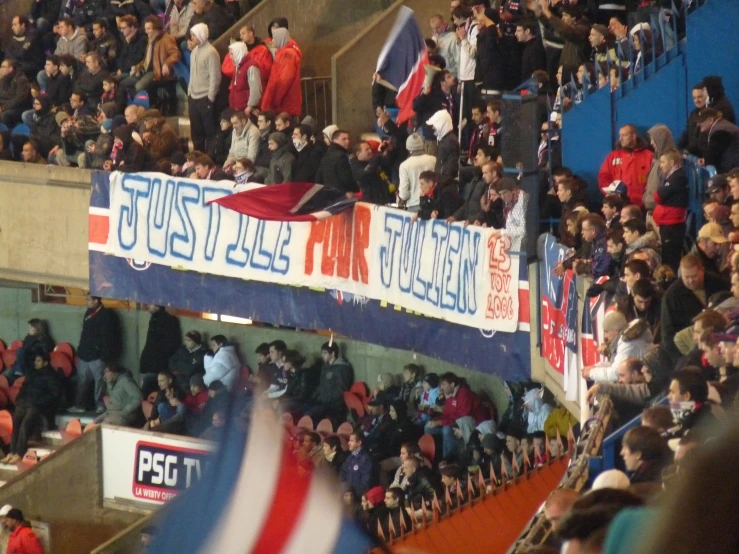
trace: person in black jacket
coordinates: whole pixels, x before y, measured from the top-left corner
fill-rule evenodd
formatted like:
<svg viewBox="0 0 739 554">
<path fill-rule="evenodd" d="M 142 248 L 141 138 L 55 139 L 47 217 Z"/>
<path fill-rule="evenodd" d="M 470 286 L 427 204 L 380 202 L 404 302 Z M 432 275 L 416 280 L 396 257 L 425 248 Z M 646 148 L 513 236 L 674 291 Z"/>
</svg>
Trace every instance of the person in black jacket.
<svg viewBox="0 0 739 554">
<path fill-rule="evenodd" d="M 18 68 L 17 62 L 11 59 L 4 59 L 0 65 L 0 121 L 10 128 L 21 120 L 21 116 L 24 110 L 30 106 L 31 102 L 31 93 L 30 84 L 27 78 Z"/>
<path fill-rule="evenodd" d="M 179 387 L 185 390 L 188 388 L 192 376 L 197 374 L 204 375 L 204 359 L 207 349 L 203 346 L 201 333 L 195 330 L 191 330 L 186 333 L 182 344 L 170 357 L 168 361 L 168 368 L 173 374 Z"/>
<path fill-rule="evenodd" d="M 69 411 L 75 413 L 80 413 L 86 411 L 89 386 L 94 383 L 94 393 L 93 398 L 96 404 L 96 413 L 102 414 L 105 410 L 103 400 L 105 385 L 103 378 L 103 371 L 106 363 L 115 361 L 121 353 L 121 338 L 119 321 L 115 312 L 104 307 L 101 298 L 96 296 L 87 296 L 87 309 L 84 315 L 81 335 L 77 351 L 79 361 L 77 368 L 78 384 L 77 388 L 76 403 Z"/>
<path fill-rule="evenodd" d="M 422 467 L 419 459 L 415 457 L 409 457 L 403 463 L 403 470 L 407 484 L 404 489 L 408 502 L 413 509 L 417 511 L 421 509 L 422 502 L 426 504 L 427 509 L 431 509 L 431 504 L 435 496 L 439 496 L 439 487 L 432 481 L 432 477 L 430 473 L 426 468 Z"/>
<path fill-rule="evenodd" d="M 120 82 L 128 78 L 132 68 L 143 60 L 146 54 L 148 40 L 144 32 L 139 28 L 139 24 L 135 17 L 131 15 L 124 15 L 120 19 L 118 24 L 122 37 L 120 45 L 120 51 L 118 59 L 117 74 Z"/>
<path fill-rule="evenodd" d="M 352 197 L 355 193 L 359 192 L 359 188 L 354 178 L 348 155 L 350 143 L 349 132 L 342 130 L 336 130 L 332 136 L 332 142 L 322 160 L 316 175 L 316 182 L 325 186 L 332 187 L 346 193 L 347 197 Z"/>
<path fill-rule="evenodd" d="M 689 115 L 685 130 L 684 131 L 677 143 L 678 148 L 694 155 L 700 155 L 700 145 L 699 141 L 700 135 L 700 130 L 698 122 L 698 117 L 703 109 L 707 107 L 708 99 L 708 95 L 704 83 L 700 82 L 693 87 L 692 96 L 695 107 Z"/>
<path fill-rule="evenodd" d="M 419 179 L 421 192 L 420 201 L 419 217 L 424 220 L 433 219 L 447 219 L 453 215 L 459 208 L 462 205 L 463 201 L 459 194 L 457 186 L 453 181 L 446 179 L 440 183 L 437 176 L 434 171 L 425 171 L 420 174 Z"/>
<path fill-rule="evenodd" d="M 384 447 L 386 457 L 390 456 L 395 457 L 399 456 L 401 447 L 404 443 L 417 441 L 420 437 L 420 428 L 413 423 L 408 415 L 408 405 L 406 401 L 398 399 L 390 403 L 389 414 L 391 423 L 386 430 L 383 437 Z"/>
<path fill-rule="evenodd" d="M 705 271 L 699 255 L 691 253 L 684 256 L 680 263 L 680 276 L 667 290 L 662 300 L 661 317 L 661 343 L 675 360 L 679 357 L 680 353 L 674 341 L 675 334 L 693 324 L 692 320 L 706 307 L 708 299 L 714 294 L 727 289 L 726 283 L 719 277 Z"/>
<path fill-rule="evenodd" d="M 52 113 L 52 104 L 50 98 L 44 95 L 41 95 L 33 101 L 33 115 L 29 126 L 30 130 L 30 138 L 36 140 L 39 146 L 41 155 L 46 157 L 51 149 L 60 143 L 61 137 L 61 131 L 59 126 L 56 121 L 54 113 Z"/>
<path fill-rule="evenodd" d="M 213 42 L 227 31 L 233 23 L 231 15 L 225 8 L 211 0 L 193 0 L 194 13 L 190 22 L 188 32 L 196 24 L 203 23 L 207 25 L 209 32 L 209 40 Z"/>
<path fill-rule="evenodd" d="M 136 131 L 134 138 L 134 125 L 122 125 L 115 130 L 114 135 L 115 139 L 114 146 L 116 153 L 113 166 L 120 171 L 127 172 L 142 172 L 149 164 L 149 156 L 141 141 L 141 138 Z"/>
<path fill-rule="evenodd" d="M 9 454 L 0 463 L 18 463 L 27 450 L 29 439 L 41 426 L 45 417 L 52 425 L 58 406 L 58 402 L 62 395 L 62 384 L 60 374 L 49 365 L 50 359 L 49 353 L 42 348 L 34 355 L 34 367 L 27 372 L 25 380 L 16 401 L 16 405 L 13 417 L 13 430 Z"/>
<path fill-rule="evenodd" d="M 459 97 L 455 92 L 457 83 L 455 77 L 447 70 L 442 70 L 435 75 L 430 87 L 425 85 L 422 93 L 413 100 L 413 109 L 416 113 L 417 119 L 421 124 L 421 129 L 425 143 L 430 145 L 429 153 L 434 154 L 436 150 L 436 141 L 433 128 L 426 121 L 438 111 L 445 110 L 451 114 L 453 122 L 458 120 Z"/>
<path fill-rule="evenodd" d="M 301 124 L 293 129 L 292 134 L 292 140 L 296 153 L 296 164 L 294 169 L 293 180 L 299 182 L 316 183 L 316 174 L 325 153 L 325 146 L 322 144 L 317 144 L 310 140 L 313 132 L 310 126 L 305 124 Z"/>
<path fill-rule="evenodd" d="M 43 59 L 43 53 L 41 42 L 38 38 L 36 30 L 31 24 L 28 18 L 23 15 L 16 15 L 11 21 L 12 37 L 6 42 L 5 57 L 16 60 L 19 69 L 27 76 L 35 76 L 40 69 L 40 64 Z"/>
<path fill-rule="evenodd" d="M 168 367 L 169 360 L 179 348 L 181 339 L 181 332 L 179 319 L 166 311 L 165 307 L 149 304 L 146 309 L 151 315 L 148 328 L 146 341 L 140 357 L 140 364 L 139 368 L 142 379 L 142 390 L 145 397 L 155 387 L 157 374 Z"/>
<path fill-rule="evenodd" d="M 546 58 L 544 48 L 541 40 L 537 35 L 537 29 L 538 25 L 533 21 L 527 21 L 521 20 L 516 27 L 516 39 L 524 46 L 523 51 L 521 65 L 521 83 L 531 77 L 535 70 L 546 70 Z"/>
<path fill-rule="evenodd" d="M 735 113 L 732 104 L 726 96 L 721 76 L 706 76 L 703 80 L 707 94 L 707 107 L 711 108 L 722 113 L 724 118 L 733 124 L 736 124 Z"/>
<path fill-rule="evenodd" d="M 320 373 L 320 366 L 303 367 L 305 359 L 295 350 L 286 350 L 283 355 L 283 369 L 287 375 L 292 373 L 293 377 L 288 379 L 288 384 L 285 393 L 279 402 L 280 402 L 282 412 L 289 412 L 295 417 L 300 417 L 311 404 L 310 400 L 318 384 Z"/>
<path fill-rule="evenodd" d="M 390 168 L 385 166 L 387 159 L 384 155 L 375 153 L 368 142 L 362 141 L 355 146 L 355 157 L 350 161 L 353 175 L 362 193 L 362 200 L 369 203 L 383 205 L 393 201 L 388 188 L 389 184 L 387 178 Z"/>
<path fill-rule="evenodd" d="M 322 446 L 325 459 L 325 466 L 329 467 L 337 476 L 340 472 L 341 468 L 347 456 L 347 453 L 343 451 L 339 437 L 336 434 L 325 438 Z"/>
<path fill-rule="evenodd" d="M 477 54 L 478 62 L 476 66 L 476 70 L 484 90 L 501 92 L 505 89 L 514 87 L 506 87 L 506 76 L 504 65 L 507 61 L 505 57 L 498 25 L 496 23 L 498 17 L 494 10 L 489 9 L 476 12 L 479 29 L 477 40 Z M 519 79 L 517 72 L 513 80 Z M 515 45 L 515 38 L 512 43 Z"/>
<path fill-rule="evenodd" d="M 11 385 L 17 378 L 27 374 L 34 369 L 34 361 L 36 354 L 40 351 L 48 353 L 52 351 L 54 347 L 54 342 L 49 333 L 46 321 L 34 318 L 28 321 L 28 334 L 24 337 L 22 346 L 17 351 L 16 363 L 11 367 L 6 368 L 2 373 L 8 380 Z"/>
</svg>

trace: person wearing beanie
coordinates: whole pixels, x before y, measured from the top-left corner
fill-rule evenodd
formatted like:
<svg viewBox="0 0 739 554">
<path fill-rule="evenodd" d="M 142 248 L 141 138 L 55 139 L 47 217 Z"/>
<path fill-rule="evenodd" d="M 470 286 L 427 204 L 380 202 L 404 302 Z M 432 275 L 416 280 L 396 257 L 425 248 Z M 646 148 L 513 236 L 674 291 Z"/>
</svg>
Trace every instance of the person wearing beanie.
<svg viewBox="0 0 739 554">
<path fill-rule="evenodd" d="M 12 507 L 3 517 L 3 525 L 10 533 L 7 545 L 7 552 L 16 554 L 44 554 L 44 550 L 32 529 L 30 524 L 25 520 L 24 515 L 21 510 Z"/>
<path fill-rule="evenodd" d="M 412 212 L 418 212 L 420 209 L 420 198 L 421 194 L 420 177 L 422 173 L 429 171 L 434 171 L 436 164 L 436 156 L 424 153 L 424 140 L 419 134 L 415 133 L 409 135 L 406 141 L 406 148 L 409 153 L 409 157 L 399 165 L 399 178 L 398 203 L 400 207 L 405 207 Z"/>
<path fill-rule="evenodd" d="M 292 116 L 300 116 L 302 108 L 302 96 L 300 67 L 302 57 L 302 53 L 286 28 L 278 28 L 273 30 L 272 43 L 276 49 L 273 66 L 262 99 L 262 109 L 272 111 L 276 113 L 286 112 Z"/>
<path fill-rule="evenodd" d="M 344 130 L 339 129 L 334 131 L 331 137 L 331 143 L 319 166 L 316 176 L 316 183 L 335 188 L 345 193 L 347 197 L 352 197 L 360 191 L 359 187 L 354 177 L 349 159 L 350 137 L 348 132 Z"/>
<path fill-rule="evenodd" d="M 295 157 L 290 147 L 292 146 L 288 141 L 284 133 L 276 131 L 269 134 L 268 147 L 272 154 L 268 172 L 265 180 L 265 184 L 269 185 L 285 183 L 289 183 L 293 181 L 293 177 L 296 161 Z"/>
<path fill-rule="evenodd" d="M 205 350 L 200 332 L 192 330 L 186 333 L 182 344 L 169 359 L 168 363 L 168 367 L 175 377 L 177 384 L 182 388 L 186 390 L 191 383 L 190 380 L 194 375 L 204 375 L 204 362 Z M 184 155 L 182 160 L 177 160 L 177 162 L 183 162 L 179 165 L 184 165 Z M 172 164 L 176 163 L 173 156 Z"/>
<path fill-rule="evenodd" d="M 190 39 L 189 43 L 193 46 L 190 63 L 190 80 L 188 86 L 188 97 L 191 135 L 195 151 L 207 152 L 206 144 L 216 133 L 216 118 L 214 106 L 220 85 L 222 75 L 220 57 L 217 51 L 209 41 L 209 29 L 205 23 L 199 23 L 192 26 L 190 30 Z"/>
</svg>

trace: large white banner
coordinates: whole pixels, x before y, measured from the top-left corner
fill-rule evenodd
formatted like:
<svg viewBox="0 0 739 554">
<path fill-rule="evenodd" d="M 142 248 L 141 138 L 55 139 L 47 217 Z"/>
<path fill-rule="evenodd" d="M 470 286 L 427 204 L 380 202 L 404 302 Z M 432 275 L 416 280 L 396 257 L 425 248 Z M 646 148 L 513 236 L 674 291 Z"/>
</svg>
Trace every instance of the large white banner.
<svg viewBox="0 0 739 554">
<path fill-rule="evenodd" d="M 233 183 L 174 178 L 158 173 L 114 174 L 110 178 L 110 230 L 106 247 L 106 254 L 193 271 L 241 279 L 288 285 L 333 289 L 390 303 L 424 315 L 480 329 L 513 332 L 517 329 L 518 306 L 519 258 L 509 252 L 520 250 L 520 243 L 511 245 L 510 239 L 494 237 L 489 229 L 438 220 L 421 221 L 404 211 L 360 203 L 354 209 L 320 222 L 269 222 L 242 215 L 208 202 L 234 192 Z"/>
<path fill-rule="evenodd" d="M 181 492 L 199 481 L 202 476 L 209 458 L 215 450 L 215 445 L 206 441 L 107 425 L 102 428 L 103 478 L 103 500 L 140 502 L 157 505 L 163 504 Z"/>
</svg>

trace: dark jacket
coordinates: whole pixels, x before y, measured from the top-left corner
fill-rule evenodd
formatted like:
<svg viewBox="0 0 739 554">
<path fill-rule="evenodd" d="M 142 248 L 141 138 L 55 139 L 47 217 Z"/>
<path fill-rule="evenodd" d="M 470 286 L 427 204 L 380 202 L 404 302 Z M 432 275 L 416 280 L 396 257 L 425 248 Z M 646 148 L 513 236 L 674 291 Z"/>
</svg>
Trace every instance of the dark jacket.
<svg viewBox="0 0 739 554">
<path fill-rule="evenodd" d="M 56 76 L 52 77 L 47 76 L 47 83 L 46 90 L 44 95 L 50 100 L 52 106 L 60 106 L 69 102 L 73 88 L 73 85 L 70 76 L 65 76 L 59 71 Z"/>
<path fill-rule="evenodd" d="M 103 69 L 112 70 L 116 68 L 116 61 L 120 48 L 119 42 L 115 36 L 108 31 L 104 36 L 99 39 L 95 38 L 89 43 L 89 51 L 98 53 L 102 58 L 104 66 Z"/>
<path fill-rule="evenodd" d="M 140 357 L 140 373 L 156 373 L 168 367 L 170 357 L 174 355 L 181 344 L 181 332 L 179 319 L 162 308 L 150 316 L 146 341 Z"/>
<path fill-rule="evenodd" d="M 313 395 L 313 400 L 323 405 L 334 406 L 344 406 L 343 393 L 349 390 L 352 384 L 354 379 L 352 366 L 342 358 L 338 358 L 333 364 L 327 365 L 322 369 L 318 386 Z"/>
<path fill-rule="evenodd" d="M 349 160 L 348 152 L 341 146 L 333 142 L 329 147 L 325 155 L 322 160 L 316 175 L 316 182 L 323 185 L 335 188 L 344 192 L 359 192 L 359 188 L 355 180 Z"/>
<path fill-rule="evenodd" d="M 407 416 L 403 417 L 399 416 L 397 420 L 391 422 L 385 432 L 384 439 L 384 450 L 388 456 L 399 456 L 401 447 L 404 443 L 411 442 L 416 442 L 420 437 L 420 430 Z"/>
<path fill-rule="evenodd" d="M 552 28 L 563 40 L 564 44 L 559 61 L 559 65 L 578 67 L 587 60 L 586 52 L 590 30 L 589 25 L 581 20 L 576 20 L 573 25 L 567 25 L 560 18 L 555 15 L 548 19 L 543 15 L 539 18 L 546 28 Z"/>
<path fill-rule="evenodd" d="M 115 360 L 119 356 L 121 349 L 121 336 L 118 315 L 113 311 L 101 306 L 96 309 L 87 309 L 84 316 L 80 340 L 77 350 L 77 354 L 81 360 L 86 361 L 101 360 L 106 362 Z"/>
<path fill-rule="evenodd" d="M 535 70 L 546 70 L 546 59 L 543 44 L 540 38 L 537 37 L 524 44 L 522 57 L 521 78 L 522 82 L 530 78 Z"/>
<path fill-rule="evenodd" d="M 316 367 L 309 367 L 296 370 L 292 379 L 289 379 L 285 395 L 288 398 L 302 401 L 306 401 L 310 400 L 318 385 L 320 377 L 320 368 Z"/>
<path fill-rule="evenodd" d="M 714 123 L 708 133 L 703 133 L 700 138 L 700 149 L 702 157 L 705 159 L 705 164 L 715 166 L 718 173 L 726 173 L 739 166 L 739 127 L 727 120 L 722 118 Z"/>
<path fill-rule="evenodd" d="M 294 182 L 299 182 L 316 183 L 316 174 L 326 149 L 309 142 L 301 151 L 297 153 L 297 157 L 293 177 Z"/>
<path fill-rule="evenodd" d="M 430 507 L 436 492 L 437 498 L 439 492 L 434 484 L 428 471 L 424 468 L 419 468 L 412 476 L 408 478 L 408 485 L 405 491 L 407 501 L 416 509 L 420 509 L 422 502 L 426 503 L 427 508 Z"/>
<path fill-rule="evenodd" d="M 45 98 L 41 100 L 43 108 L 40 112 L 34 112 L 33 118 L 30 127 L 30 137 L 39 142 L 39 149 L 43 156 L 48 155 L 49 150 L 60 143 L 61 135 L 61 130 L 55 119 L 55 114 L 50 111 L 51 104 L 46 104 L 50 101 Z"/>
<path fill-rule="evenodd" d="M 207 349 L 202 345 L 194 351 L 189 351 L 184 345 L 180 345 L 178 349 L 171 356 L 168 361 L 168 369 L 174 374 L 189 377 L 196 374 L 204 375 L 204 357 Z"/>
<path fill-rule="evenodd" d="M 453 215 L 456 221 L 466 221 L 470 223 L 477 221 L 482 222 L 484 219 L 484 214 L 481 207 L 480 200 L 483 195 L 487 193 L 488 184 L 479 176 L 467 185 L 465 198 L 462 204 Z"/>
<path fill-rule="evenodd" d="M 708 76 L 703 79 L 708 96 L 708 107 L 715 109 L 722 112 L 724 118 L 732 123 L 736 123 L 734 109 L 725 94 L 725 90 L 720 76 Z"/>
<path fill-rule="evenodd" d="M 130 43 L 124 39 L 121 42 L 117 68 L 123 73 L 129 73 L 132 67 L 141 62 L 145 57 L 148 39 L 141 29 L 137 29 L 134 37 Z"/>
<path fill-rule="evenodd" d="M 376 467 L 373 459 L 364 447 L 358 452 L 349 454 L 343 463 L 340 472 L 340 478 L 342 482 L 347 484 L 354 492 L 357 498 L 361 498 L 373 485 L 376 480 Z"/>
<path fill-rule="evenodd" d="M 212 43 L 229 29 L 234 22 L 230 14 L 219 4 L 214 3 L 202 14 L 194 13 L 191 19 L 188 32 L 189 37 L 189 31 L 195 24 L 204 23 L 207 25 L 209 32 L 209 41 Z"/>
<path fill-rule="evenodd" d="M 383 205 L 393 201 L 388 189 L 388 183 L 382 173 L 388 174 L 381 166 L 384 158 L 377 156 L 368 161 L 362 161 L 355 159 L 351 160 L 352 171 L 355 179 L 362 193 L 362 200 L 369 203 Z"/>
<path fill-rule="evenodd" d="M 435 170 L 439 179 L 443 176 L 453 179 L 457 178 L 459 163 L 460 150 L 459 141 L 455 133 L 451 132 L 443 137 L 438 143 L 437 160 Z"/>
<path fill-rule="evenodd" d="M 437 84 L 431 90 L 428 95 L 421 93 L 414 99 L 412 107 L 416 114 L 417 121 L 421 123 L 423 138 L 427 141 L 431 141 L 435 140 L 434 129 L 425 122 L 438 111 L 443 110 L 449 111 L 451 105 L 452 122 L 456 122 L 455 113 L 458 108 L 459 98 L 452 93 L 446 95 Z"/>
<path fill-rule="evenodd" d="M 95 106 L 100 102 L 100 98 L 103 92 L 103 80 L 109 75 L 103 68 L 94 75 L 87 71 L 80 73 L 76 80 L 75 87 L 76 89 L 85 93 L 88 97 L 88 102 L 90 105 Z"/>
<path fill-rule="evenodd" d="M 0 107 L 4 111 L 15 109 L 23 110 L 30 107 L 31 101 L 30 85 L 26 76 L 22 72 L 16 71 L 10 75 L 0 80 Z"/>
<path fill-rule="evenodd" d="M 35 335 L 27 335 L 23 340 L 23 344 L 19 353 L 20 355 L 21 350 L 23 355 L 18 357 L 21 362 L 23 371 L 27 373 L 34 371 L 34 361 L 36 354 L 40 351 L 50 353 L 54 347 L 54 341 L 49 337 L 37 334 Z"/>
<path fill-rule="evenodd" d="M 653 211 L 653 218 L 655 223 L 660 226 L 680 224 L 686 221 L 687 210 L 689 201 L 689 190 L 687 177 L 683 168 L 679 168 L 670 175 L 667 179 L 662 181 L 658 187 L 654 197 L 656 205 Z"/>
<path fill-rule="evenodd" d="M 479 72 L 482 82 L 482 89 L 498 90 L 502 92 L 505 87 L 505 82 L 504 69 L 502 65 L 503 58 L 501 48 L 501 40 L 498 35 L 498 28 L 495 26 L 479 27 L 479 31 L 477 39 L 477 63 L 476 68 Z"/>
<path fill-rule="evenodd" d="M 274 131 L 270 129 L 271 130 L 261 132 L 259 147 L 254 165 L 257 167 L 267 168 L 269 167 L 272 154 L 268 147 L 269 135 Z"/>
<path fill-rule="evenodd" d="M 700 137 L 701 133 L 698 123 L 698 119 L 701 109 L 695 108 L 690 114 L 686 126 L 686 128 L 677 143 L 677 146 L 682 150 L 686 150 L 691 154 L 696 155 L 700 155 Z"/>
<path fill-rule="evenodd" d="M 463 201 L 459 194 L 456 184 L 449 180 L 437 184 L 434 189 L 431 196 L 420 196 L 420 203 L 419 218 L 426 220 L 430 219 L 433 211 L 438 211 L 438 219 L 446 219 L 454 214 L 462 205 Z"/>
<path fill-rule="evenodd" d="M 44 56 L 41 43 L 37 36 L 34 28 L 28 25 L 27 30 L 25 35 L 18 37 L 12 34 L 6 42 L 5 55 L 6 59 L 14 59 L 18 64 L 18 68 L 28 77 L 35 77 L 36 73 L 43 67 Z"/>
<path fill-rule="evenodd" d="M 269 171 L 264 183 L 268 185 L 294 182 L 293 174 L 295 163 L 295 157 L 291 151 L 290 146 L 292 145 L 285 144 L 272 153 L 269 165 Z"/>
<path fill-rule="evenodd" d="M 661 316 L 661 343 L 676 360 L 680 355 L 679 351 L 675 345 L 674 338 L 676 333 L 692 325 L 692 319 L 706 307 L 695 294 L 684 285 L 682 279 L 677 279 L 667 290 L 662 301 Z M 715 293 L 726 289 L 726 283 L 717 276 L 705 271 L 704 284 L 706 298 L 710 298 Z"/>
</svg>

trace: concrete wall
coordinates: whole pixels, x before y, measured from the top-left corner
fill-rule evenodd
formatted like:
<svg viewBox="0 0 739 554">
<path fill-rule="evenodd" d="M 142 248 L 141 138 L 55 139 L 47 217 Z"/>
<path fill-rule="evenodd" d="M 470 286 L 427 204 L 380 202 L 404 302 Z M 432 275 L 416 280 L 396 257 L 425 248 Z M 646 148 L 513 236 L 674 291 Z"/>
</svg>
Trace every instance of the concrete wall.
<svg viewBox="0 0 739 554">
<path fill-rule="evenodd" d="M 388 0 L 264 0 L 248 13 L 222 37 L 213 44 L 222 54 L 226 52 L 231 37 L 238 37 L 239 28 L 247 22 L 254 25 L 258 35 L 263 38 L 268 37 L 267 28 L 270 21 L 277 17 L 284 17 L 288 19 L 291 36 L 297 41 L 303 53 L 301 71 L 302 77 L 327 76 L 331 70 L 331 56 L 361 30 L 369 25 L 376 15 L 386 7 Z"/>
<path fill-rule="evenodd" d="M 78 554 L 89 551 L 141 518 L 139 514 L 102 509 L 102 495 L 100 434 L 98 429 L 81 437 L 65 448 L 52 454 L 43 462 L 8 482 L 0 491 L 0 502 L 21 508 L 27 518 L 50 524 L 51 542 L 54 554 Z"/>
<path fill-rule="evenodd" d="M 0 204 L 0 278 L 29 282 L 68 286 L 87 287 L 89 274 L 88 251 L 88 212 L 90 189 L 90 173 L 84 170 L 49 166 L 29 165 L 13 162 L 0 162 L 0 189 L 2 193 Z"/>
<path fill-rule="evenodd" d="M 371 81 L 381 49 L 395 21 L 400 6 L 406 6 L 414 10 L 418 22 L 425 35 L 430 35 L 428 19 L 437 12 L 448 16 L 449 8 L 449 0 L 398 0 L 378 17 L 371 25 L 366 27 L 331 58 L 331 66 L 333 93 L 333 122 L 342 128 L 350 131 L 353 137 L 358 137 L 364 132 L 371 130 L 374 117 L 371 100 Z"/>
<path fill-rule="evenodd" d="M 422 365 L 427 372 L 441 373 L 451 371 L 466 378 L 474 390 L 484 392 L 495 404 L 500 414 L 505 410 L 507 404 L 500 379 L 414 353 L 346 339 L 338 338 L 343 353 L 355 368 L 355 379 L 374 385 L 380 372 L 388 371 L 400 375 L 404 365 L 410 363 Z M 0 287 L 0 337 L 7 343 L 26 334 L 27 319 L 34 317 L 48 320 L 52 337 L 58 342 L 68 342 L 76 347 L 81 332 L 83 308 L 65 305 L 32 302 L 31 289 Z M 262 343 L 280 339 L 299 351 L 309 360 L 319 356 L 321 345 L 329 339 L 324 335 L 253 325 L 243 325 L 191 318 L 180 318 L 183 332 L 196 328 L 207 336 L 222 334 L 238 344 L 244 362 L 251 367 L 256 367 L 255 348 Z M 117 310 L 122 324 L 124 347 L 123 365 L 136 373 L 138 369 L 138 357 L 145 343 L 149 317 L 148 312 L 135 310 Z"/>
</svg>

